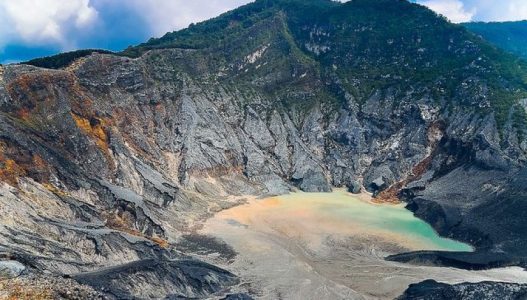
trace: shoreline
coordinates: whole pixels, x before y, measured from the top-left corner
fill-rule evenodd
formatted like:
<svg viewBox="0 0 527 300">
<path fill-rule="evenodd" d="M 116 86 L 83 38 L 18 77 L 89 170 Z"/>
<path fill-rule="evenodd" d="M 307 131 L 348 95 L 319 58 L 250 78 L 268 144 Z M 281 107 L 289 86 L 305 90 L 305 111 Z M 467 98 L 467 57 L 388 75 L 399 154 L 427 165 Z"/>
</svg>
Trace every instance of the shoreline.
<svg viewBox="0 0 527 300">
<path fill-rule="evenodd" d="M 221 240 L 231 247 L 237 254 L 233 261 L 221 263 L 223 267 L 239 275 L 246 284 L 258 292 L 262 299 L 276 299 L 277 295 L 298 297 L 297 292 L 304 299 L 316 299 L 325 298 L 340 299 L 359 298 L 392 299 L 402 294 L 409 284 L 432 278 L 438 281 L 452 284 L 469 281 L 476 282 L 484 281 L 521 282 L 527 283 L 527 273 L 515 267 L 480 271 L 473 271 L 443 267 L 419 266 L 386 260 L 387 255 L 399 253 L 397 248 L 376 239 L 363 239 L 356 235 L 352 235 L 347 238 L 324 238 L 309 242 L 311 234 L 317 235 L 324 223 L 314 224 L 306 230 L 302 226 L 311 224 L 309 213 L 301 210 L 302 215 L 284 214 L 285 222 L 272 209 L 269 213 L 254 217 L 251 222 L 235 223 L 236 218 L 229 222 L 230 217 L 234 216 L 228 210 L 223 210 L 207 221 L 199 233 Z M 274 208 L 281 204 L 271 199 L 282 197 L 256 198 L 232 209 L 241 210 L 240 215 L 245 218 L 250 209 Z M 362 203 L 378 207 L 394 207 L 368 201 L 371 195 L 363 194 L 359 197 L 346 191 L 334 189 L 334 193 L 353 197 Z M 288 225 L 287 220 L 299 221 L 293 226 Z M 314 193 L 297 192 L 297 195 Z M 342 297 L 343 293 L 350 297 Z M 304 285 L 309 280 L 309 286 Z"/>
</svg>

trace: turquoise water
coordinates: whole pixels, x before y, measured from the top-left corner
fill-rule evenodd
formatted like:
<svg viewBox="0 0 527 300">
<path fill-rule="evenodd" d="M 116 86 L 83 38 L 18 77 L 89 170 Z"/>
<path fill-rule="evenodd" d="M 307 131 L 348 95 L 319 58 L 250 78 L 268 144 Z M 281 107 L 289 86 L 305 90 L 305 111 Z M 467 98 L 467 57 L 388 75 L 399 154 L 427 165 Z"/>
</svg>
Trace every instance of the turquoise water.
<svg viewBox="0 0 527 300">
<path fill-rule="evenodd" d="M 415 217 L 413 213 L 404 208 L 404 205 L 378 204 L 374 204 L 360 200 L 356 197 L 342 190 L 338 190 L 331 193 L 294 193 L 287 195 L 276 197 L 285 208 L 289 207 L 290 213 L 292 208 L 298 205 L 303 207 L 304 211 L 306 207 L 310 207 L 315 210 L 324 218 L 331 218 L 334 223 L 339 224 L 360 227 L 361 231 L 365 234 L 372 231 L 377 232 L 384 232 L 387 236 L 400 237 L 404 237 L 409 243 L 421 245 L 424 250 L 469 251 L 474 251 L 470 245 L 450 239 L 444 238 L 438 235 L 436 231 L 427 223 Z"/>
</svg>

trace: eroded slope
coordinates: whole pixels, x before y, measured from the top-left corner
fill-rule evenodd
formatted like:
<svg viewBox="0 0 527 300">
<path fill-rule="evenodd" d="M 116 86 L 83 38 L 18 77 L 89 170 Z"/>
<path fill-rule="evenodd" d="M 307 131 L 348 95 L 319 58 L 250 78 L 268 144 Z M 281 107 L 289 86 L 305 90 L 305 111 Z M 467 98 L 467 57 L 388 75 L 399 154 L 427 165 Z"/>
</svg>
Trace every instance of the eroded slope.
<svg viewBox="0 0 527 300">
<path fill-rule="evenodd" d="M 173 261 L 187 258 L 178 248 L 181 237 L 212 213 L 240 202 L 244 197 L 282 194 L 295 187 L 305 191 L 330 191 L 332 187 L 366 188 L 384 201 L 397 201 L 402 194 L 416 214 L 431 223 L 441 234 L 474 244 L 477 254 L 453 254 L 445 259 L 441 253 L 410 254 L 395 259 L 416 261 L 429 260 L 468 268 L 525 264 L 524 185 L 526 156 L 523 64 L 489 46 L 460 27 L 452 25 L 422 7 L 396 0 L 358 1 L 342 4 L 325 1 L 258 1 L 240 9 L 132 50 L 143 55 L 136 58 L 94 53 L 58 71 L 23 65 L 9 65 L 0 68 L 0 225 L 0 248 L 5 257 L 23 262 L 31 270 L 73 275 L 150 259 Z M 192 289 L 188 297 L 228 292 L 234 281 L 217 278 L 213 289 Z M 145 287 L 156 290 L 156 280 L 144 282 Z"/>
</svg>

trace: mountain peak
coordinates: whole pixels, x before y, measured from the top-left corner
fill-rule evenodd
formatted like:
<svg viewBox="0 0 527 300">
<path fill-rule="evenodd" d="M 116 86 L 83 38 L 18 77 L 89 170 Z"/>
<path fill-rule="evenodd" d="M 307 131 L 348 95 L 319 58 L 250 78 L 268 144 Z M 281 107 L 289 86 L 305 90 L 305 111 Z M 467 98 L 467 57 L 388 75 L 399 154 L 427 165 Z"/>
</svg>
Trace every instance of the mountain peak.
<svg viewBox="0 0 527 300">
<path fill-rule="evenodd" d="M 213 42 L 197 41 L 201 39 L 210 39 L 223 34 L 227 31 L 234 31 L 240 28 L 247 28 L 258 22 L 279 12 L 286 13 L 289 24 L 304 25 L 316 24 L 323 25 L 340 23 L 375 22 L 381 22 L 377 25 L 382 26 L 382 21 L 388 19 L 394 19 L 404 23 L 408 19 L 414 19 L 420 15 L 446 24 L 447 22 L 423 6 L 411 3 L 406 0 L 355 0 L 342 3 L 337 1 L 329 0 L 258 0 L 223 14 L 215 18 L 196 24 L 192 24 L 187 28 L 168 33 L 160 38 L 152 38 L 147 42 L 127 49 L 123 53 L 128 56 L 137 56 L 150 49 L 169 48 L 200 48 L 210 46 Z M 237 29 L 235 25 L 241 25 Z"/>
<path fill-rule="evenodd" d="M 37 62 L 58 71 L 15 63 L 0 68 L 0 277 L 5 277 L 5 258 L 12 261 L 6 270 L 13 283 L 31 286 L 54 279 L 51 289 L 61 288 L 49 299 L 69 295 L 62 289 L 87 284 L 112 298 L 233 298 L 226 293 L 245 292 L 273 298 L 332 299 L 359 296 L 395 299 L 413 280 L 430 276 L 426 269 L 394 264 L 366 250 L 373 247 L 381 253 L 394 254 L 423 245 L 383 230 L 379 238 L 348 231 L 350 223 L 332 222 L 350 211 L 335 202 L 323 202 L 323 219 L 307 210 L 266 209 L 276 204 L 276 197 L 267 206 L 256 200 L 259 212 L 285 214 L 279 219 L 254 218 L 242 212 L 234 223 L 224 211 L 240 203 L 301 190 L 305 192 L 330 192 L 335 186 L 356 193 L 370 191 L 378 202 L 406 202 L 415 215 L 429 222 L 440 235 L 470 243 L 476 253 L 426 251 L 388 256 L 389 260 L 471 269 L 518 265 L 527 267 L 527 183 L 527 128 L 525 110 L 527 95 L 527 64 L 496 49 L 478 37 L 421 6 L 398 0 L 355 0 L 344 3 L 321 0 L 260 0 L 214 18 L 150 41 L 121 53 L 71 53 Z M 266 240 L 254 243 L 245 232 L 258 223 L 272 226 L 256 232 Z M 394 227 L 386 219 L 384 207 L 377 217 L 396 233 L 409 219 Z M 222 210 L 216 227 L 208 227 L 202 220 Z M 313 219 L 328 226 L 330 235 L 321 235 L 317 223 L 305 228 Z M 394 276 L 388 285 L 378 288 L 387 267 Z M 306 254 L 315 259 L 318 272 L 305 268 Z M 234 270 L 239 278 L 227 271 L 204 263 L 199 258 Z M 292 218 L 302 222 L 277 228 L 273 225 Z M 339 228 L 347 229 L 336 240 L 331 233 Z M 425 288 L 438 291 L 436 283 L 424 283 Z M 306 195 L 299 195 L 298 205 L 305 205 Z M 293 265 L 280 275 L 284 263 Z M 80 299 L 98 297 L 70 294 Z M 461 295 L 467 285 L 455 288 Z M 515 285 L 506 289 L 522 292 Z"/>
</svg>

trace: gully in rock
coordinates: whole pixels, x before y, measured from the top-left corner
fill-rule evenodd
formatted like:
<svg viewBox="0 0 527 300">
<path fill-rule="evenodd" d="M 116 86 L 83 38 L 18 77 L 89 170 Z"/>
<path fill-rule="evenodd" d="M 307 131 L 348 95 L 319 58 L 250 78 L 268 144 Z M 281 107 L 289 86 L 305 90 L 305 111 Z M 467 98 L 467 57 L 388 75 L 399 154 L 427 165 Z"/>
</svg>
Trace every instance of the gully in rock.
<svg viewBox="0 0 527 300">
<path fill-rule="evenodd" d="M 526 63 L 421 5 L 401 0 L 356 0 L 345 2 L 325 0 L 257 0 L 214 18 L 119 52 L 84 50 L 0 67 L 0 298 L 83 299 L 210 299 L 421 299 L 522 299 L 527 281 L 527 165 Z"/>
</svg>

